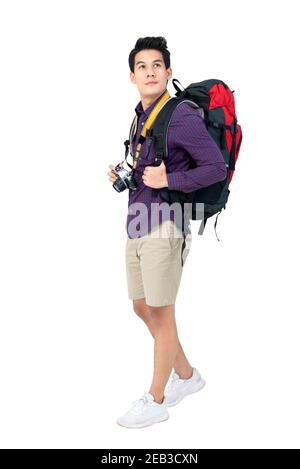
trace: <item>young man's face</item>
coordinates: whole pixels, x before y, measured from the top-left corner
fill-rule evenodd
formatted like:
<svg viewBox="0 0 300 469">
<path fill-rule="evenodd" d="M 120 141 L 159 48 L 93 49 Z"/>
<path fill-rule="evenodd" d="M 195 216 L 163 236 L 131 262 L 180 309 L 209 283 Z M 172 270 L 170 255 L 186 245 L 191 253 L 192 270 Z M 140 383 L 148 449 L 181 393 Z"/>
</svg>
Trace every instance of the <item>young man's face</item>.
<svg viewBox="0 0 300 469">
<path fill-rule="evenodd" d="M 130 72 L 130 80 L 137 85 L 141 98 L 150 98 L 154 99 L 162 94 L 165 90 L 167 86 L 167 82 L 172 76 L 172 69 L 170 68 L 166 69 L 161 51 L 146 49 L 138 52 L 135 57 L 134 73 Z M 149 83 L 154 82 L 153 85 Z"/>
</svg>

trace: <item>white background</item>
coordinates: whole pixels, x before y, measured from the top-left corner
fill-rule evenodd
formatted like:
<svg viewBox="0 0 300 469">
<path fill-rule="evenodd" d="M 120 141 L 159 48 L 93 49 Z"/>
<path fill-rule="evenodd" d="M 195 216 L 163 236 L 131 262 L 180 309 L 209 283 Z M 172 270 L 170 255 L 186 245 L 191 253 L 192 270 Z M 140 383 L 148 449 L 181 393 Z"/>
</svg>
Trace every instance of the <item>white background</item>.
<svg viewBox="0 0 300 469">
<path fill-rule="evenodd" d="M 300 390 L 299 357 L 299 192 L 299 74 L 295 66 L 299 63 L 297 2 L 187 1 L 183 2 L 95 1 L 9 1 L 0 1 L 1 91 L 0 240 L 1 309 L 0 348 L 0 445 L 9 448 L 299 448 Z M 193 224 L 193 244 L 184 271 L 176 308 L 179 336 L 188 357 L 208 382 L 205 388 L 171 409 L 169 421 L 139 430 L 131 430 L 118 426 L 115 420 L 151 386 L 154 343 L 146 327 L 134 313 L 127 297 L 125 258 L 127 193 L 117 194 L 107 180 L 108 164 L 121 162 L 134 108 L 140 99 L 136 87 L 129 80 L 128 54 L 140 36 L 163 36 L 168 40 L 173 76 L 184 85 L 210 78 L 221 78 L 235 91 L 236 109 L 244 136 L 227 206 L 218 219 L 218 242 L 210 219 L 203 237 L 197 235 L 198 223 Z M 168 89 L 172 95 L 175 91 L 170 81 Z"/>
</svg>

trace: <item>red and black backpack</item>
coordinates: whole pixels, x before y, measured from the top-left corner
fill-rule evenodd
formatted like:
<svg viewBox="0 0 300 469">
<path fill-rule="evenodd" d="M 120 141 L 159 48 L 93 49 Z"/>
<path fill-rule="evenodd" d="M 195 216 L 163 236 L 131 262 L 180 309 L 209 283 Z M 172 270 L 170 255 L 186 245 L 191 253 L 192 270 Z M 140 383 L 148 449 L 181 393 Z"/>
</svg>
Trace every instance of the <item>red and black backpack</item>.
<svg viewBox="0 0 300 469">
<path fill-rule="evenodd" d="M 155 165 L 160 166 L 162 159 L 168 158 L 167 139 L 167 131 L 172 114 L 177 105 L 184 101 L 197 108 L 204 119 L 207 130 L 222 152 L 228 172 L 226 178 L 222 181 L 197 190 L 191 193 L 186 193 L 165 188 L 161 189 L 153 189 L 154 193 L 160 192 L 161 198 L 168 203 L 178 202 L 183 203 L 188 202 L 192 204 L 191 220 L 200 220 L 196 207 L 196 202 L 204 204 L 204 215 L 202 212 L 199 234 L 202 235 L 208 218 L 218 213 L 215 222 L 215 231 L 219 213 L 225 208 L 230 191 L 229 186 L 233 176 L 242 140 L 242 129 L 238 123 L 235 111 L 235 102 L 233 93 L 223 81 L 216 79 L 211 79 L 191 84 L 186 88 L 182 90 L 177 85 L 178 80 L 173 79 L 172 83 L 177 92 L 175 96 L 167 101 L 157 116 L 148 136 L 153 141 L 155 156 Z"/>
</svg>

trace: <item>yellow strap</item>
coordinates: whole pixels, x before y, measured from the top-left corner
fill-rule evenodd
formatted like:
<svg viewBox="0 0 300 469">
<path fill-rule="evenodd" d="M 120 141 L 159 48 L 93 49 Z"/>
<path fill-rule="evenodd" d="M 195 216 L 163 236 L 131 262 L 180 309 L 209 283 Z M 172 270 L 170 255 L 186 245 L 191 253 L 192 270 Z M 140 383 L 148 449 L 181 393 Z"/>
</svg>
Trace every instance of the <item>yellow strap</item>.
<svg viewBox="0 0 300 469">
<path fill-rule="evenodd" d="M 146 135 L 147 130 L 149 130 L 153 124 L 156 118 L 162 107 L 165 103 L 170 97 L 168 90 L 165 91 L 165 92 L 150 114 L 142 130 L 141 135 L 145 137 Z M 141 145 L 140 143 L 139 143 L 136 150 L 133 163 L 133 168 L 136 169 L 137 161 L 139 156 Z M 134 126 L 134 130 L 133 135 L 135 135 L 137 127 L 137 117 L 136 115 Z"/>
</svg>

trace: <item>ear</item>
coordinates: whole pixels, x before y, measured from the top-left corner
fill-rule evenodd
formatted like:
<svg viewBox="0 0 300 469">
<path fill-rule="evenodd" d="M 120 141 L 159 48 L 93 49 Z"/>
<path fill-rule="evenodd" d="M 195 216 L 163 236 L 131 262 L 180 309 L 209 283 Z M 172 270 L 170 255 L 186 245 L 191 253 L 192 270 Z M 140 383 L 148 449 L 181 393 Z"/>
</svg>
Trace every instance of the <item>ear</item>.
<svg viewBox="0 0 300 469">
<path fill-rule="evenodd" d="M 136 83 L 135 76 L 136 75 L 132 72 L 130 72 L 130 79 L 132 83 Z"/>
</svg>

